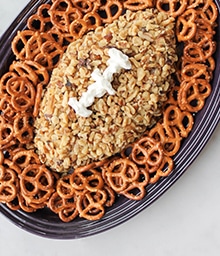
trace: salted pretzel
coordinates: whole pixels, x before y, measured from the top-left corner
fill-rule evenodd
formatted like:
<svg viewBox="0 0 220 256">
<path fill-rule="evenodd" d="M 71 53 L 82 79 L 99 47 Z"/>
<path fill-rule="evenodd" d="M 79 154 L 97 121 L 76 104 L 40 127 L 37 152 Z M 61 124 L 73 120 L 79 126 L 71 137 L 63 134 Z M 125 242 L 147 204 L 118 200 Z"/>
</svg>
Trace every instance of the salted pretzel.
<svg viewBox="0 0 220 256">
<path fill-rule="evenodd" d="M 50 197 L 54 190 L 54 182 L 53 175 L 49 172 L 48 171 L 46 167 L 41 164 L 30 164 L 25 168 L 19 176 L 20 180 L 20 184 L 21 192 L 22 196 L 25 198 L 26 202 L 34 208 L 35 205 L 45 205 Z"/>
<path fill-rule="evenodd" d="M 27 26 L 29 30 L 34 31 L 45 32 L 49 31 L 52 27 L 52 25 L 51 21 L 50 16 L 48 13 L 49 10 L 51 6 L 50 4 L 44 4 L 40 5 L 36 13 L 30 16 L 27 21 Z"/>
<path fill-rule="evenodd" d="M 12 48 L 13 52 L 18 60 L 30 60 L 35 61 L 45 67 L 49 70 L 51 70 L 55 67 L 58 62 L 60 57 L 62 56 L 63 50 L 61 46 L 54 39 L 51 35 L 46 32 L 40 32 L 36 31 L 34 32 L 29 30 L 25 30 L 23 31 L 19 31 L 14 39 L 13 38 L 12 44 Z M 23 47 L 21 47 L 21 42 L 23 45 Z"/>
<path fill-rule="evenodd" d="M 99 0 L 71 0 L 72 3 L 74 7 L 75 7 L 80 10 L 83 14 L 86 14 L 90 12 L 96 12 L 100 6 L 101 5 L 101 1 Z"/>
<path fill-rule="evenodd" d="M 124 3 L 123 4 L 124 8 L 130 10 L 135 11 L 142 10 L 146 8 L 153 7 L 154 5 L 154 1 L 152 0 L 141 0 L 143 1 L 135 0 L 126 0 L 122 2 Z"/>
<path fill-rule="evenodd" d="M 118 158 L 119 159 L 115 159 L 107 165 L 104 165 L 103 170 L 103 174 L 104 178 L 108 183 L 109 185 L 115 192 L 120 193 L 125 190 L 128 186 L 139 178 L 139 173 L 138 166 L 132 161 L 128 159 Z"/>
<path fill-rule="evenodd" d="M 88 30 L 88 28 L 87 21 L 83 19 L 78 19 L 76 20 L 75 20 L 71 23 L 69 27 L 70 35 L 75 39 L 81 38 Z"/>
<path fill-rule="evenodd" d="M 165 12 L 172 16 L 173 17 L 177 17 L 181 15 L 186 10 L 188 2 L 188 0 L 156 0 L 156 5 L 157 9 L 161 12 Z"/>
<path fill-rule="evenodd" d="M 17 176 L 15 172 L 11 169 L 10 168 L 6 168 L 4 165 L 0 165 L 0 201 L 6 203 L 13 201 L 17 194 L 17 185 L 16 187 Z"/>
<path fill-rule="evenodd" d="M 207 80 L 203 79 L 194 79 L 190 81 L 183 81 L 179 91 L 178 98 L 178 102 L 181 109 L 184 110 L 195 113 L 201 110 L 203 107 L 205 103 L 205 99 L 210 95 L 211 91 L 211 86 L 209 82 Z"/>
<path fill-rule="evenodd" d="M 57 214 L 58 214 L 59 218 L 64 222 L 69 222 L 76 218 L 78 215 L 78 211 L 76 205 L 76 197 L 73 196 L 73 197 L 69 199 L 61 197 L 57 192 L 54 192 L 50 198 L 47 205 L 50 209 L 52 211 Z"/>
<path fill-rule="evenodd" d="M 103 179 L 101 173 L 93 168 L 89 168 L 79 167 L 73 172 L 69 179 L 70 179 L 70 183 L 71 185 L 78 193 L 84 191 L 84 190 L 88 190 L 92 192 L 97 190 L 98 189 L 102 189 L 104 185 Z"/>
<path fill-rule="evenodd" d="M 212 55 L 215 51 L 216 47 L 216 45 L 211 39 L 204 36 L 203 41 L 202 39 L 199 43 L 197 42 L 189 41 L 184 48 L 183 55 L 184 58 L 188 61 L 193 63 L 194 62 L 200 62 L 204 63 L 208 58 L 212 56 Z"/>
<path fill-rule="evenodd" d="M 195 36 L 197 28 L 197 14 L 195 10 L 193 9 L 187 9 L 182 15 L 178 16 L 176 24 L 176 32 L 177 38 L 179 42 L 183 42 L 187 41 L 191 39 Z"/>
<path fill-rule="evenodd" d="M 123 6 L 121 2 L 117 0 L 112 0 L 110 1 L 106 1 L 106 3 L 104 5 L 100 6 L 98 13 L 99 13 L 102 20 L 102 22 L 106 24 L 111 23 L 115 20 L 121 15 L 123 10 Z M 114 12 L 113 10 L 114 8 Z"/>
<path fill-rule="evenodd" d="M 153 173 L 152 172 L 149 180 L 149 184 L 153 184 L 157 182 L 161 177 L 165 177 L 167 176 L 173 171 L 174 165 L 172 158 L 168 156 L 164 156 L 164 159 L 163 157 L 162 162 L 158 169 Z"/>
<path fill-rule="evenodd" d="M 170 105 L 164 112 L 163 125 L 165 129 L 167 134 L 171 137 L 173 136 L 173 127 L 177 128 L 183 138 L 187 137 L 189 133 L 192 129 L 194 122 L 194 121 L 193 117 L 191 113 L 186 111 L 181 111 L 179 107 L 177 106 Z"/>
<path fill-rule="evenodd" d="M 33 118 L 31 114 L 27 113 L 21 113 L 16 116 L 14 120 L 13 127 L 14 134 L 13 135 L 18 139 L 21 144 L 26 144 L 31 142 L 33 138 L 33 127 L 31 124 Z"/>
<path fill-rule="evenodd" d="M 47 85 L 49 81 L 49 76 L 48 72 L 45 67 L 42 66 L 38 63 L 34 61 L 30 60 L 26 60 L 24 61 L 15 61 L 10 65 L 9 69 L 11 72 L 15 72 L 18 76 L 22 77 L 26 77 L 34 86 L 37 86 L 37 84 L 42 83 L 43 85 Z"/>
<path fill-rule="evenodd" d="M 28 166 L 34 164 L 40 164 L 40 161 L 38 156 L 33 150 L 29 150 L 19 147 L 21 148 L 16 149 L 11 152 L 11 158 L 14 163 L 22 169 L 23 169 Z"/>
<path fill-rule="evenodd" d="M 186 81 L 190 81 L 193 79 L 204 79 L 208 81 L 210 81 L 212 78 L 212 72 L 210 72 L 209 67 L 206 65 L 202 63 L 189 63 L 188 61 L 188 64 L 185 64 L 182 69 L 181 74 L 181 76 L 182 80 Z M 184 64 L 184 61 L 183 62 Z"/>
<path fill-rule="evenodd" d="M 34 105 L 35 97 L 35 89 L 33 85 L 24 77 L 11 77 L 7 82 L 5 87 L 8 95 L 9 95 L 11 99 L 10 101 L 13 108 L 18 111 L 27 111 L 31 109 Z"/>
<path fill-rule="evenodd" d="M 97 220 L 101 218 L 102 218 L 105 213 L 105 204 L 107 200 L 107 194 L 105 190 L 101 190 L 93 191 L 85 190 L 79 196 L 76 203 L 78 211 L 79 211 L 79 216 L 88 220 Z"/>
<path fill-rule="evenodd" d="M 148 184 L 150 180 L 150 175 L 147 169 L 145 168 L 139 167 L 139 179 L 131 183 L 127 186 L 127 188 L 120 192 L 120 194 L 125 196 L 125 197 L 130 199 L 133 200 L 141 200 L 146 194 L 146 187 Z"/>
<path fill-rule="evenodd" d="M 0 118 L 0 146 L 3 146 L 8 143 L 12 140 L 14 136 L 13 131 L 13 125 L 4 120 L 4 119 L 1 115 Z"/>
<path fill-rule="evenodd" d="M 72 22 L 81 18 L 82 18 L 82 14 L 80 10 L 77 8 L 75 8 L 70 0 L 58 0 L 53 2 L 51 7 L 48 12 L 50 14 L 51 20 L 54 26 L 63 32 L 69 32 L 69 27 Z"/>
<path fill-rule="evenodd" d="M 147 136 L 143 136 L 143 137 L 133 144 L 132 150 L 130 156 L 133 162 L 139 165 L 143 165 L 147 164 L 149 166 L 153 167 L 157 167 L 161 163 L 163 155 L 162 149 L 160 143 L 154 140 L 154 139 Z"/>
<path fill-rule="evenodd" d="M 167 131 L 164 127 L 163 122 L 162 124 L 158 122 L 149 132 L 148 135 L 153 138 L 160 143 L 163 149 L 163 151 L 164 155 L 169 156 L 173 156 L 179 151 L 181 143 L 182 138 L 179 133 L 178 129 L 174 127 L 170 127 L 169 129 L 169 133 L 167 133 Z M 172 132 L 171 135 L 173 136 L 170 136 L 170 132 Z"/>
<path fill-rule="evenodd" d="M 83 20 L 86 21 L 87 27 L 88 32 L 90 30 L 94 30 L 101 25 L 102 22 L 100 17 L 98 13 L 93 11 L 91 12 L 89 12 L 84 15 Z"/>
</svg>

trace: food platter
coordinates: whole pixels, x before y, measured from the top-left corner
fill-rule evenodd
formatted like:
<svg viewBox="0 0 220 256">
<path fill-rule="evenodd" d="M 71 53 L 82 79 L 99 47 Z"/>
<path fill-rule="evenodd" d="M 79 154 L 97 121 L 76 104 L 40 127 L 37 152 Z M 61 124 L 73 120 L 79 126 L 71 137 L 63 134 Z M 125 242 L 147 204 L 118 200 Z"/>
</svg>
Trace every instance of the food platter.
<svg viewBox="0 0 220 256">
<path fill-rule="evenodd" d="M 205 107 L 195 116 L 195 124 L 188 138 L 184 140 L 180 150 L 174 157 L 175 167 L 174 171 L 167 177 L 154 184 L 149 186 L 147 195 L 140 201 L 132 201 L 120 196 L 112 207 L 108 209 L 104 217 L 100 220 L 93 222 L 81 219 L 77 219 L 69 223 L 64 223 L 59 220 L 57 216 L 53 214 L 47 209 L 40 210 L 34 213 L 29 214 L 22 211 L 11 211 L 5 205 L 0 205 L 0 211 L 18 226 L 32 233 L 43 236 L 62 239 L 75 238 L 83 237 L 99 233 L 116 226 L 124 222 L 134 216 L 147 207 L 168 189 L 187 169 L 190 164 L 194 161 L 205 145 L 212 134 L 219 121 L 219 109 L 220 105 L 219 84 L 219 76 L 218 71 L 215 71 L 212 83 L 212 92 L 209 98 L 207 99 Z M 26 21 L 29 16 L 36 11 L 39 4 L 38 1 L 31 1 L 25 9 L 21 13 L 2 37 L 0 44 L 0 54 L 1 60 L 0 65 L 2 74 L 6 71 L 13 58 L 12 52 L 10 48 L 10 43 L 18 30 L 23 30 L 25 27 Z M 220 65 L 219 57 L 220 53 L 219 45 L 217 45 L 217 50 L 215 54 L 216 64 L 216 70 L 218 70 Z M 219 32 L 217 32 L 216 41 L 219 42 Z M 215 1 L 219 10 L 219 1 Z M 48 1 L 40 1 L 44 3 Z"/>
</svg>

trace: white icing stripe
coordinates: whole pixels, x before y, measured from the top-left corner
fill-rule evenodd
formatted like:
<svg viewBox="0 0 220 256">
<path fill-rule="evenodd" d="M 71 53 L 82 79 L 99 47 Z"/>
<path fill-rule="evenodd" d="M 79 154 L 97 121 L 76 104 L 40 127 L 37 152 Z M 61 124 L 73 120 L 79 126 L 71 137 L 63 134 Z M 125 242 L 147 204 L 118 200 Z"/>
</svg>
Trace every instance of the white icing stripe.
<svg viewBox="0 0 220 256">
<path fill-rule="evenodd" d="M 127 55 L 124 54 L 120 51 L 114 48 L 110 48 L 112 49 L 109 49 L 108 53 L 110 57 L 108 61 L 107 62 L 108 67 L 104 70 L 103 75 L 99 69 L 95 69 L 92 73 L 91 75 L 92 79 L 96 82 L 88 86 L 87 91 L 83 93 L 78 102 L 76 98 L 70 98 L 68 102 L 68 105 L 72 107 L 75 111 L 77 115 L 79 115 L 83 117 L 89 117 L 92 113 L 92 111 L 87 109 L 87 107 L 91 106 L 94 102 L 95 98 L 99 98 L 103 97 L 105 93 L 107 93 L 111 95 L 115 95 L 115 91 L 112 86 L 111 83 L 112 82 L 114 73 L 120 73 L 122 68 L 125 69 L 131 69 L 131 64 Z"/>
</svg>

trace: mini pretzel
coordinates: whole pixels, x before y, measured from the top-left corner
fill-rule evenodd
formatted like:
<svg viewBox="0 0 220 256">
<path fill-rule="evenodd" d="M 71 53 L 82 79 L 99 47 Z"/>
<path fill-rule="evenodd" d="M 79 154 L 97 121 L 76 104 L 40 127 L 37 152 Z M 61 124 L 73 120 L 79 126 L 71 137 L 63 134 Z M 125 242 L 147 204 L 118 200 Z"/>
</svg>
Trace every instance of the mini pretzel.
<svg viewBox="0 0 220 256">
<path fill-rule="evenodd" d="M 61 198 L 68 199 L 69 199 L 73 197 L 75 193 L 75 189 L 70 185 L 70 176 L 72 175 L 66 175 L 58 180 L 56 188 L 57 192 Z"/>
<path fill-rule="evenodd" d="M 128 9 L 129 10 L 135 11 L 142 10 L 146 8 L 153 7 L 154 5 L 154 4 L 153 0 L 125 0 L 123 3 L 124 8 Z"/>
<path fill-rule="evenodd" d="M 13 77 L 7 81 L 6 88 L 7 92 L 11 97 L 11 104 L 14 109 L 18 111 L 25 111 L 29 109 L 34 105 L 35 95 L 35 90 L 33 85 L 25 78 L 19 77 L 15 78 Z"/>
<path fill-rule="evenodd" d="M 185 10 L 187 8 L 188 0 L 156 0 L 156 5 L 157 9 L 161 12 L 165 12 L 172 16 L 173 17 L 177 17 L 181 15 Z"/>
<path fill-rule="evenodd" d="M 148 135 L 153 138 L 157 141 L 162 145 L 164 154 L 168 156 L 173 156 L 177 153 L 180 148 L 182 138 L 181 138 L 178 130 L 174 127 L 170 128 L 169 131 L 169 133 L 172 129 L 172 136 L 168 135 L 171 133 L 167 134 L 166 130 L 163 125 L 164 124 L 157 123 L 156 126 L 149 131 Z"/>
<path fill-rule="evenodd" d="M 56 0 L 58 1 L 54 1 L 49 11 L 50 17 L 51 17 L 51 21 L 55 27 L 56 27 L 63 32 L 69 32 L 69 27 L 71 23 L 75 20 L 82 18 L 82 14 L 78 8 L 74 8 L 70 0 Z"/>
<path fill-rule="evenodd" d="M 176 24 L 176 32 L 177 38 L 179 42 L 183 41 L 187 41 L 191 39 L 195 36 L 197 28 L 197 24 L 196 21 L 197 15 L 195 10 L 193 9 L 187 9 L 182 15 L 178 17 Z"/>
<path fill-rule="evenodd" d="M 205 103 L 205 99 L 210 95 L 211 91 L 211 86 L 208 81 L 207 81 L 203 79 L 194 79 L 190 81 L 183 81 L 179 92 L 178 99 L 179 105 L 182 110 L 186 110 L 190 112 L 197 112 L 202 109 Z"/>
<path fill-rule="evenodd" d="M 100 7 L 98 12 L 101 18 L 103 23 L 111 23 L 115 20 L 122 14 L 123 8 L 122 3 L 120 1 L 116 0 L 111 0 L 113 1 L 106 1 L 105 5 L 103 5 Z"/>
<path fill-rule="evenodd" d="M 108 166 L 104 165 L 103 169 L 103 173 L 104 177 L 110 186 L 115 192 L 119 193 L 126 189 L 128 185 L 137 180 L 139 176 L 139 171 L 137 165 L 133 162 L 131 160 L 127 159 L 117 158 L 119 159 L 114 159 Z"/>
<path fill-rule="evenodd" d="M 33 111 L 33 117 L 37 117 L 39 112 L 40 102 L 41 104 L 41 99 L 43 91 L 43 84 L 41 83 L 40 82 L 37 86 L 36 90 L 36 94 L 34 106 Z"/>
<path fill-rule="evenodd" d="M 90 12 L 86 14 L 85 14 L 83 18 L 83 20 L 85 20 L 87 25 L 87 29 L 89 30 L 93 30 L 100 26 L 101 24 L 101 19 L 99 15 L 97 14 L 99 13 L 94 12 Z"/>
<path fill-rule="evenodd" d="M 71 36 L 75 39 L 81 38 L 88 30 L 88 26 L 86 21 L 83 19 L 76 19 L 78 20 L 74 20 L 70 25 L 69 28 Z"/>
<path fill-rule="evenodd" d="M 40 161 L 38 156 L 33 150 L 29 150 L 22 148 L 18 148 L 20 149 L 15 150 L 12 153 L 12 159 L 13 163 L 14 163 L 22 169 L 23 169 L 28 166 L 34 164 L 40 164 Z"/>
<path fill-rule="evenodd" d="M 185 45 L 183 54 L 184 58 L 190 62 L 205 62 L 206 60 L 207 59 L 212 56 L 212 55 L 215 51 L 216 45 L 212 40 L 206 37 L 204 37 L 199 43 L 195 43 L 191 41 L 189 42 Z"/>
<path fill-rule="evenodd" d="M 160 143 L 159 143 L 152 138 L 148 137 L 149 136 L 145 136 L 139 140 L 135 143 L 134 144 L 130 156 L 133 161 L 139 165 L 143 165 L 147 164 L 149 166 L 156 166 L 160 165 L 163 156 L 162 149 Z"/>
<path fill-rule="evenodd" d="M 133 182 L 129 184 L 127 188 L 121 192 L 119 193 L 121 194 L 128 198 L 132 200 L 139 200 L 143 199 L 143 198 L 146 194 L 146 187 L 149 182 L 150 178 L 149 173 L 146 169 L 142 168 L 140 168 L 139 171 L 139 178 L 138 180 Z"/>
<path fill-rule="evenodd" d="M 207 66 L 204 64 L 197 63 L 194 63 L 186 65 L 182 68 L 181 75 L 182 79 L 186 81 L 189 81 L 193 79 L 204 79 L 208 81 L 212 80 L 210 79 L 212 78 Z"/>
<path fill-rule="evenodd" d="M 42 66 L 38 63 L 30 60 L 27 60 L 23 61 L 14 61 L 10 66 L 10 70 L 11 72 L 15 72 L 18 76 L 25 77 L 36 86 L 38 83 L 42 83 L 43 85 L 47 85 L 49 81 L 49 76 L 48 72 L 45 67 Z"/>
<path fill-rule="evenodd" d="M 48 13 L 48 12 L 51 7 L 51 5 L 49 4 L 43 4 L 41 5 L 40 5 L 37 11 L 37 13 L 30 16 L 27 21 L 27 26 L 29 30 L 43 32 L 47 32 L 52 28 L 52 24 L 51 21 L 50 16 Z"/>
<path fill-rule="evenodd" d="M 89 164 L 88 168 L 82 167 L 77 168 L 70 177 L 70 183 L 73 188 L 78 192 L 82 192 L 84 190 L 95 191 L 103 188 L 104 184 L 101 174 L 101 173 L 96 170 L 92 168 L 91 169 Z"/>
<path fill-rule="evenodd" d="M 56 192 L 54 192 L 50 198 L 48 202 L 48 206 L 50 209 L 52 211 L 57 214 L 58 214 L 59 218 L 64 222 L 69 222 L 76 218 L 78 215 L 78 211 L 76 205 L 76 199 L 77 198 L 73 197 L 70 199 L 69 200 L 62 197 Z"/>
<path fill-rule="evenodd" d="M 54 189 L 53 185 L 54 185 L 53 175 L 49 172 L 48 171 L 45 166 L 37 164 L 30 164 L 25 168 L 19 176 L 20 180 L 20 183 L 21 193 L 24 198 L 29 205 L 38 205 L 45 204 L 51 195 Z"/>
<path fill-rule="evenodd" d="M 14 134 L 13 127 L 11 124 L 6 122 L 3 118 L 3 117 L 0 116 L 0 147 L 3 146 L 8 143 L 14 138 Z"/>
<path fill-rule="evenodd" d="M 72 0 L 70 1 L 74 4 L 72 5 L 81 11 L 81 12 L 85 14 L 91 12 L 96 12 L 101 4 L 101 1 L 99 0 Z"/>
<path fill-rule="evenodd" d="M 150 178 L 149 183 L 152 184 L 156 183 L 161 177 L 165 177 L 169 175 L 172 171 L 174 166 L 173 161 L 171 157 L 165 156 L 162 161 L 161 165 L 159 167 L 156 171 L 156 172 L 152 174 Z"/>
<path fill-rule="evenodd" d="M 77 208 L 79 212 L 79 216 L 88 220 L 97 220 L 103 217 L 105 210 L 104 206 L 107 200 L 107 195 L 105 191 L 103 190 L 98 190 L 94 192 L 89 191 L 85 191 L 81 194 L 79 196 L 77 200 Z"/>
<path fill-rule="evenodd" d="M 16 197 L 17 193 L 17 189 L 16 182 L 17 178 L 16 174 L 12 169 L 4 167 L 3 165 L 0 165 L 0 201 L 4 203 L 7 203 L 11 201 Z"/>
<path fill-rule="evenodd" d="M 22 113 L 18 115 L 17 116 L 14 120 L 13 128 L 14 132 L 14 136 L 18 139 L 21 144 L 26 144 L 32 141 L 33 137 L 33 126 L 31 125 L 32 119 L 32 115 L 31 115 L 27 113 Z"/>
<path fill-rule="evenodd" d="M 192 129 L 194 122 L 192 114 L 186 111 L 182 111 L 176 106 L 171 105 L 165 110 L 164 114 L 163 123 L 164 127 L 166 130 L 167 134 L 171 137 L 173 136 L 173 132 L 172 127 L 176 127 L 179 131 L 182 137 L 187 137 L 189 133 Z"/>
</svg>

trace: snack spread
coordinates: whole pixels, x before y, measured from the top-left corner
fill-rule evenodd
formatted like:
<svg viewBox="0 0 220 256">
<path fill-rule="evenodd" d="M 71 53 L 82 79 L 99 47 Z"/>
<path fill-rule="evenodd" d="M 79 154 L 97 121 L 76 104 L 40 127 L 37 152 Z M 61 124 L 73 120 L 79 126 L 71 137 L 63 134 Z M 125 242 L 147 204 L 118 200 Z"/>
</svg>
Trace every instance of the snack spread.
<svg viewBox="0 0 220 256">
<path fill-rule="evenodd" d="M 141 200 L 147 193 L 147 185 L 157 183 L 161 177 L 168 176 L 174 169 L 174 162 L 172 158 L 179 150 L 182 140 L 187 137 L 193 127 L 194 115 L 203 108 L 206 99 L 211 93 L 211 82 L 215 64 L 213 56 L 216 46 L 214 39 L 218 10 L 213 0 L 119 0 L 108 1 L 90 0 L 54 0 L 50 3 L 40 5 L 36 13 L 27 20 L 27 30 L 18 32 L 12 43 L 12 50 L 16 58 L 2 77 L 0 83 L 0 202 L 6 204 L 10 209 L 31 212 L 46 207 L 58 215 L 63 222 L 70 222 L 78 216 L 90 220 L 97 220 L 103 217 L 107 207 L 111 207 L 117 199 L 116 195 L 124 196 L 132 200 Z M 127 65 L 110 73 L 109 78 L 105 73 L 112 60 L 108 53 L 115 50 L 127 58 L 131 66 Z M 83 117 L 67 103 L 75 98 L 74 104 L 83 103 L 84 110 L 89 112 L 88 117 Z M 101 78 L 106 88 L 100 90 L 100 95 L 96 91 L 92 98 L 88 100 L 88 93 Z M 177 61 L 175 41 L 183 50 L 179 53 L 178 66 L 173 65 Z"/>
</svg>

